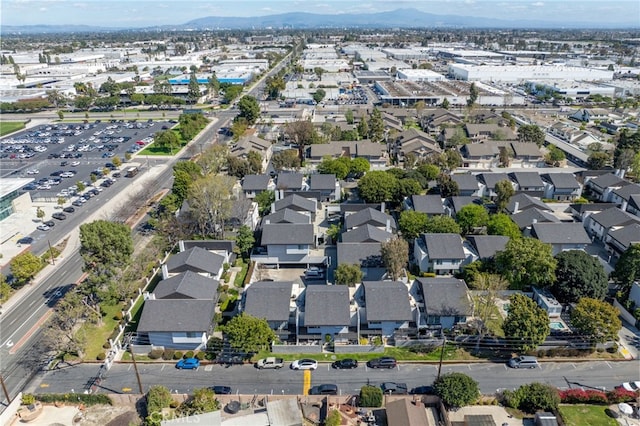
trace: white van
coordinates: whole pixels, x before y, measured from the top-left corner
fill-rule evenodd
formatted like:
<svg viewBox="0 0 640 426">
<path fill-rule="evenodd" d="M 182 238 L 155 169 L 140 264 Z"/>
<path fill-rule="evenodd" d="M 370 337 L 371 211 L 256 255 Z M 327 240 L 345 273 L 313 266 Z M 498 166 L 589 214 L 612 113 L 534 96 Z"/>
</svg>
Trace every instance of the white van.
<svg viewBox="0 0 640 426">
<path fill-rule="evenodd" d="M 532 356 L 520 356 L 520 357 L 509 359 L 508 365 L 512 368 L 535 368 L 539 366 L 538 362 L 536 357 Z"/>
</svg>

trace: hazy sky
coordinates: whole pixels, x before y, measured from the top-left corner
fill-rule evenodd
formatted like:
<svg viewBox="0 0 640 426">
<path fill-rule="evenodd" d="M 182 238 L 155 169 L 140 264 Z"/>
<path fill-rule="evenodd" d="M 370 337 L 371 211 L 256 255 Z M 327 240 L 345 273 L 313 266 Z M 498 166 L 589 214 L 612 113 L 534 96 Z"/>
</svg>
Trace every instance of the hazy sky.
<svg viewBox="0 0 640 426">
<path fill-rule="evenodd" d="M 349 13 L 372 13 L 404 8 L 413 8 L 433 14 L 451 14 L 482 18 L 489 17 L 510 20 L 520 19 L 541 20 L 560 23 L 574 21 L 600 24 L 625 22 L 640 27 L 640 0 L 634 0 L 469 0 L 364 0 L 360 1 L 346 0 L 204 0 L 197 1 L 183 0 L 27 0 L 0 0 L 1 25 L 70 24 L 82 24 L 109 27 L 143 27 L 157 25 L 183 24 L 193 19 L 209 16 L 228 16 L 243 17 L 269 15 L 295 11 L 326 14 Z"/>
</svg>

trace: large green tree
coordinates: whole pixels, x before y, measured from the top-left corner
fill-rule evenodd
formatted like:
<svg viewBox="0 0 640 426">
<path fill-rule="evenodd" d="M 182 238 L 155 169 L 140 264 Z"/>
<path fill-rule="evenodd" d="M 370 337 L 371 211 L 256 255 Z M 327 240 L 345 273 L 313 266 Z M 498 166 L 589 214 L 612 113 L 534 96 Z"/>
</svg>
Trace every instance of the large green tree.
<svg viewBox="0 0 640 426">
<path fill-rule="evenodd" d="M 380 110 L 374 107 L 369 123 L 369 139 L 373 142 L 379 143 L 384 142 L 384 124 Z"/>
<path fill-rule="evenodd" d="M 270 327 L 265 319 L 256 318 L 244 312 L 239 315 L 234 316 L 227 324 L 221 327 L 222 330 L 232 347 L 238 350 L 249 353 L 267 349 L 276 338 L 275 332 Z"/>
<path fill-rule="evenodd" d="M 571 324 L 578 332 L 591 338 L 594 342 L 601 343 L 609 341 L 614 341 L 618 339 L 618 333 L 623 326 L 619 317 L 620 311 L 608 303 L 600 300 L 584 297 L 577 304 L 571 311 Z"/>
<path fill-rule="evenodd" d="M 176 133 L 172 130 L 164 130 L 157 132 L 154 136 L 154 146 L 158 148 L 163 149 L 168 152 L 170 152 L 174 149 L 180 146 L 180 142 L 178 137 Z"/>
<path fill-rule="evenodd" d="M 361 269 L 359 265 L 353 264 L 347 264 L 343 263 L 339 264 L 335 271 L 335 283 L 338 285 L 346 285 L 352 288 L 356 284 L 362 282 L 363 274 Z"/>
<path fill-rule="evenodd" d="M 512 346 L 514 350 L 530 350 L 535 348 L 543 342 L 550 333 L 549 318 L 547 312 L 536 304 L 534 300 L 521 293 L 516 293 L 511 296 L 508 314 L 503 324 L 503 330 L 507 339 Z"/>
<path fill-rule="evenodd" d="M 487 211 L 483 206 L 476 204 L 470 204 L 461 208 L 459 212 L 456 213 L 456 221 L 461 227 L 463 234 L 470 234 L 474 229 L 487 226 L 489 219 L 489 215 Z"/>
<path fill-rule="evenodd" d="M 560 400 L 557 388 L 546 384 L 536 382 L 523 385 L 513 392 L 509 392 L 505 395 L 509 406 L 516 408 L 528 413 L 534 413 L 540 411 L 553 411 L 557 410 Z"/>
<path fill-rule="evenodd" d="M 80 226 L 80 252 L 85 264 L 85 270 L 97 272 L 99 273 L 104 272 L 112 273 L 115 269 L 122 269 L 130 263 L 133 252 L 133 241 L 130 228 L 123 224 L 102 220 L 98 220 Z"/>
<path fill-rule="evenodd" d="M 490 235 L 498 235 L 507 236 L 511 238 L 517 238 L 522 236 L 521 232 L 517 224 L 513 221 L 509 215 L 502 213 L 498 213 L 490 216 L 487 225 L 487 233 Z"/>
<path fill-rule="evenodd" d="M 220 404 L 216 397 L 215 392 L 210 388 L 199 388 L 194 390 L 191 397 L 179 406 L 178 411 L 182 416 L 192 416 L 192 415 L 216 411 L 220 409 Z"/>
<path fill-rule="evenodd" d="M 373 203 L 379 203 L 385 201 L 389 201 L 393 199 L 398 189 L 398 179 L 391 174 L 384 171 L 370 171 L 361 178 L 358 184 L 358 188 L 361 196 L 366 202 Z"/>
<path fill-rule="evenodd" d="M 274 191 L 267 190 L 259 192 L 254 199 L 254 200 L 258 205 L 260 215 L 263 216 L 267 214 L 271 211 L 271 206 L 275 201 L 275 195 Z"/>
<path fill-rule="evenodd" d="M 547 286 L 551 284 L 556 280 L 555 271 L 557 263 L 552 254 L 552 249 L 550 245 L 544 243 L 537 239 L 528 237 L 524 238 L 510 239 L 506 246 L 504 251 L 499 252 L 496 256 L 496 265 L 500 273 L 509 280 L 512 289 L 522 289 L 529 286 Z"/>
<path fill-rule="evenodd" d="M 515 193 L 513 186 L 510 180 L 506 179 L 496 183 L 495 188 L 496 196 L 495 201 L 497 212 L 503 212 L 507 205 L 510 199 Z"/>
<path fill-rule="evenodd" d="M 238 252 L 243 258 L 247 258 L 255 242 L 254 234 L 250 227 L 243 225 L 238 229 L 236 236 L 236 247 Z"/>
<path fill-rule="evenodd" d="M 260 115 L 260 107 L 257 100 L 253 96 L 245 95 L 238 101 L 239 117 L 245 118 L 249 125 L 254 125 Z"/>
<path fill-rule="evenodd" d="M 18 286 L 30 282 L 35 276 L 44 266 L 44 261 L 39 257 L 35 255 L 30 251 L 26 251 L 17 255 L 11 260 L 10 265 L 11 272 Z"/>
<path fill-rule="evenodd" d="M 411 241 L 426 231 L 428 222 L 428 217 L 426 213 L 414 211 L 415 210 L 404 210 L 400 215 L 398 222 L 398 227 L 401 232 L 403 237 L 409 241 Z"/>
<path fill-rule="evenodd" d="M 633 283 L 640 279 L 640 244 L 631 244 L 621 256 L 616 264 L 615 269 L 612 274 L 612 277 L 616 283 L 623 292 L 629 292 Z"/>
<path fill-rule="evenodd" d="M 425 232 L 430 233 L 450 233 L 461 234 L 461 228 L 455 220 L 449 216 L 445 215 L 435 215 L 428 218 Z"/>
<path fill-rule="evenodd" d="M 585 297 L 601 300 L 604 298 L 608 289 L 608 282 L 607 275 L 602 265 L 596 258 L 581 250 L 571 250 L 559 253 L 556 257 L 557 263 L 556 272 L 556 281 L 552 287 L 553 293 L 559 301 L 566 303 L 576 302 Z"/>
<path fill-rule="evenodd" d="M 434 382 L 434 388 L 435 392 L 442 400 L 447 407 L 461 407 L 475 403 L 480 396 L 478 383 L 470 377 L 462 373 L 451 372 L 443 375 Z"/>
<path fill-rule="evenodd" d="M 519 127 L 518 132 L 518 140 L 522 142 L 532 142 L 537 144 L 539 146 L 543 146 L 545 138 L 545 134 L 543 130 L 538 126 L 534 124 L 529 125 L 523 125 Z"/>
<path fill-rule="evenodd" d="M 409 250 L 407 241 L 397 237 L 381 244 L 381 255 L 388 274 L 391 279 L 395 281 L 399 279 L 409 260 Z"/>
</svg>

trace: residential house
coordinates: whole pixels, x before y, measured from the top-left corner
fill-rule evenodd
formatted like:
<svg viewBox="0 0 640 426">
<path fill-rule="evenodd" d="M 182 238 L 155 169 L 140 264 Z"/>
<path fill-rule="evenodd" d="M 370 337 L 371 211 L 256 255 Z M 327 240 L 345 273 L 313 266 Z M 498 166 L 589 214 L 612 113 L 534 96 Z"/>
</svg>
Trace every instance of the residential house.
<svg viewBox="0 0 640 426">
<path fill-rule="evenodd" d="M 585 221 L 589 215 L 595 213 L 607 210 L 614 206 L 610 203 L 576 203 L 574 204 L 570 204 L 566 212 L 571 214 L 573 218 L 577 221 L 581 222 L 585 222 Z"/>
<path fill-rule="evenodd" d="M 233 263 L 236 256 L 234 251 L 236 244 L 236 240 L 180 240 L 178 243 L 178 248 L 180 252 L 191 249 L 195 247 L 199 247 L 213 253 L 218 254 L 224 257 L 226 263 Z"/>
<path fill-rule="evenodd" d="M 432 272 L 438 275 L 453 274 L 459 271 L 467 259 L 470 260 L 470 254 L 465 253 L 461 236 L 459 234 L 447 233 L 425 233 L 414 239 L 414 258 L 420 270 L 424 272 Z"/>
<path fill-rule="evenodd" d="M 482 205 L 482 199 L 477 196 L 453 196 L 445 199 L 444 204 L 446 214 L 454 218 L 455 218 L 457 213 L 464 207 L 471 204 L 475 204 Z"/>
<path fill-rule="evenodd" d="M 381 242 L 346 242 L 342 241 L 337 243 L 337 264 L 354 264 L 359 266 L 363 274 L 363 280 L 373 281 L 378 280 L 382 280 L 386 274 L 386 269 L 381 254 Z"/>
<path fill-rule="evenodd" d="M 262 225 L 262 233 L 260 243 L 260 247 L 255 250 L 250 258 L 258 263 L 276 264 L 274 265 L 287 264 L 315 264 L 324 263 L 324 256 L 313 256 L 311 251 L 315 246 L 314 224 L 268 223 Z"/>
<path fill-rule="evenodd" d="M 546 244 L 550 244 L 552 248 L 552 253 L 554 256 L 563 251 L 572 250 L 585 250 L 587 246 L 592 242 L 581 223 L 576 222 L 566 223 L 536 223 L 532 224 L 531 236 Z"/>
<path fill-rule="evenodd" d="M 563 308 L 562 306 L 555 298 L 548 289 L 542 288 L 532 287 L 533 293 L 533 299 L 537 304 L 541 308 L 546 312 L 550 318 L 557 318 L 561 317 Z"/>
<path fill-rule="evenodd" d="M 404 129 L 402 121 L 391 114 L 386 112 L 382 112 L 381 116 L 386 129 L 392 129 L 398 132 L 402 132 Z"/>
<path fill-rule="evenodd" d="M 386 402 L 385 406 L 387 423 L 388 426 L 423 426 L 431 424 L 427 415 L 427 410 L 421 402 L 412 401 L 407 398 L 398 398 L 400 399 Z"/>
<path fill-rule="evenodd" d="M 626 206 L 625 210 L 635 216 L 640 217 L 640 194 L 633 194 L 629 196 Z"/>
<path fill-rule="evenodd" d="M 498 167 L 499 163 L 499 146 L 491 141 L 487 141 L 483 143 L 476 143 L 464 144 L 460 149 L 463 162 L 462 166 L 466 168 L 479 169 L 488 169 Z"/>
<path fill-rule="evenodd" d="M 631 197 L 640 197 L 640 185 L 634 184 L 629 184 L 620 188 L 614 189 L 610 194 L 610 198 L 608 201 L 615 204 L 622 210 L 627 211 Z"/>
<path fill-rule="evenodd" d="M 451 179 L 458 184 L 459 196 L 479 196 L 480 190 L 479 183 L 475 175 L 468 173 L 461 174 L 452 174 Z"/>
<path fill-rule="evenodd" d="M 430 194 L 432 195 L 412 195 L 404 199 L 404 206 L 406 210 L 411 209 L 417 212 L 425 213 L 428 216 L 440 215 L 445 213 L 444 208 L 443 201 L 440 195 Z"/>
<path fill-rule="evenodd" d="M 307 215 L 288 208 L 284 208 L 268 215 L 263 217 L 262 222 L 264 224 L 284 224 L 288 223 L 293 224 L 311 224 L 311 217 Z"/>
<path fill-rule="evenodd" d="M 265 170 L 270 160 L 272 153 L 272 143 L 254 135 L 242 137 L 235 145 L 231 147 L 229 153 L 233 156 L 247 160 L 249 152 L 254 151 L 261 155 L 262 163 L 262 169 Z"/>
<path fill-rule="evenodd" d="M 452 329 L 455 325 L 467 322 L 468 318 L 473 316 L 473 305 L 469 295 L 467 286 L 464 280 L 452 278 L 438 277 L 434 278 L 417 278 L 420 290 L 424 300 L 424 312 L 420 312 L 426 319 L 427 325 L 439 325 L 444 329 Z"/>
<path fill-rule="evenodd" d="M 478 178 L 480 185 L 480 196 L 489 198 L 493 201 L 497 195 L 495 188 L 497 183 L 501 181 L 507 181 L 513 186 L 515 191 L 515 186 L 509 177 L 507 173 L 494 173 L 488 172 L 484 173 L 479 173 Z"/>
<path fill-rule="evenodd" d="M 307 215 L 311 218 L 311 222 L 315 221 L 317 209 L 317 201 L 314 199 L 309 199 L 297 194 L 291 194 L 274 202 L 271 209 L 272 213 L 282 210 L 287 209 L 293 210 L 303 214 Z"/>
<path fill-rule="evenodd" d="M 275 200 L 280 200 L 294 193 L 299 193 L 303 191 L 307 191 L 309 188 L 303 174 L 299 173 L 284 173 L 282 172 L 277 175 Z"/>
<path fill-rule="evenodd" d="M 609 111 L 605 109 L 599 108 L 588 109 L 584 108 L 586 109 L 581 109 L 570 115 L 569 114 L 569 118 L 576 121 L 588 123 L 592 123 L 596 121 L 606 121 L 609 116 Z"/>
<path fill-rule="evenodd" d="M 544 156 L 537 144 L 524 142 L 509 142 L 514 154 L 514 158 L 511 161 L 510 167 L 531 168 L 535 168 L 544 167 L 545 163 Z"/>
<path fill-rule="evenodd" d="M 575 134 L 580 131 L 579 127 L 573 124 L 565 122 L 559 121 L 548 127 L 548 131 L 553 135 L 570 143 L 573 138 Z"/>
<path fill-rule="evenodd" d="M 151 345 L 168 349 L 185 350 L 197 350 L 205 348 L 213 329 L 213 318 L 215 313 L 216 299 L 149 299 L 144 302 L 143 309 L 137 329 L 138 336 L 142 339 L 149 341 Z"/>
<path fill-rule="evenodd" d="M 506 211 L 511 214 L 515 214 L 528 209 L 532 208 L 536 208 L 543 211 L 552 211 L 552 209 L 543 202 L 538 199 L 531 196 L 525 193 L 518 193 L 511 197 L 506 207 Z"/>
<path fill-rule="evenodd" d="M 496 235 L 473 235 L 465 237 L 475 252 L 473 257 L 481 260 L 492 258 L 499 252 L 504 250 L 510 238 L 506 236 Z"/>
<path fill-rule="evenodd" d="M 592 197 L 604 202 L 611 202 L 611 192 L 612 192 L 632 183 L 617 176 L 612 173 L 608 173 L 586 180 L 584 185 L 585 189 Z"/>
<path fill-rule="evenodd" d="M 290 336 L 291 332 L 289 328 L 289 324 L 295 324 L 297 307 L 295 301 L 297 297 L 297 286 L 294 287 L 294 283 L 287 281 L 260 281 L 249 284 L 242 293 L 242 301 L 240 310 L 254 317 L 265 319 L 271 328 L 281 340 L 286 341 L 291 337 L 296 336 Z"/>
<path fill-rule="evenodd" d="M 605 237 L 605 246 L 608 252 L 614 256 L 619 257 L 633 244 L 640 244 L 640 223 L 633 223 L 633 224 L 610 230 Z"/>
<path fill-rule="evenodd" d="M 251 199 L 255 198 L 255 196 L 264 191 L 270 190 L 274 190 L 275 186 L 271 180 L 270 176 L 266 174 L 261 175 L 245 175 L 242 181 L 242 189 L 244 193 L 246 198 Z"/>
<path fill-rule="evenodd" d="M 229 261 L 229 258 L 217 253 L 211 252 L 201 247 L 196 246 L 180 252 L 171 256 L 166 263 L 162 267 L 162 271 L 163 279 L 166 279 L 174 275 L 188 271 L 192 271 L 212 279 L 218 280 L 222 277 L 223 265 Z"/>
<path fill-rule="evenodd" d="M 516 223 L 525 236 L 529 236 L 531 227 L 534 223 L 558 223 L 561 221 L 550 211 L 542 210 L 537 207 L 523 210 L 511 215 L 510 217 L 514 223 Z"/>
<path fill-rule="evenodd" d="M 465 130 L 468 138 L 474 143 L 476 143 L 492 139 L 508 140 L 512 140 L 516 139 L 516 134 L 508 127 L 503 127 L 493 123 L 477 124 L 467 123 L 465 126 Z"/>
<path fill-rule="evenodd" d="M 149 299 L 204 299 L 217 300 L 217 293 L 219 281 L 206 277 L 191 271 L 187 271 L 170 277 L 159 282 L 152 293 L 149 295 Z"/>
<path fill-rule="evenodd" d="M 616 207 L 611 207 L 613 208 L 596 213 L 591 214 L 583 224 L 589 234 L 599 240 L 604 241 L 607 234 L 614 230 L 631 225 L 635 223 L 640 223 L 640 219 L 639 218 L 621 210 Z"/>
<path fill-rule="evenodd" d="M 359 141 L 333 141 L 326 144 L 312 144 L 307 150 L 307 162 L 317 165 L 327 156 L 333 158 L 347 157 L 352 159 L 357 158 L 364 158 L 368 160 L 372 169 L 380 169 L 386 167 L 388 159 L 386 145 L 372 142 L 369 140 L 361 140 Z"/>
<path fill-rule="evenodd" d="M 531 196 L 540 198 L 544 196 L 545 186 L 538 172 L 513 172 L 508 175 L 515 184 L 516 193 L 524 193 Z"/>
<path fill-rule="evenodd" d="M 437 141 L 426 133 L 420 130 L 414 128 L 410 128 L 400 133 L 390 149 L 396 156 L 399 161 L 403 161 L 408 154 L 412 154 L 417 159 L 425 159 L 430 157 L 435 154 L 440 154 L 442 151 Z"/>
<path fill-rule="evenodd" d="M 396 226 L 394 218 L 392 216 L 373 208 L 367 208 L 345 216 L 344 221 L 344 226 L 346 230 L 351 230 L 366 225 L 370 225 L 390 233 L 396 231 Z"/>
<path fill-rule="evenodd" d="M 462 119 L 454 113 L 445 109 L 438 109 L 434 110 L 423 111 L 422 116 L 422 127 L 427 130 L 430 134 L 434 134 L 438 133 L 442 127 L 455 127 L 463 123 Z"/>
<path fill-rule="evenodd" d="M 547 199 L 552 199 L 558 201 L 572 201 L 580 197 L 582 192 L 582 187 L 573 174 L 569 173 L 546 173 L 541 175 L 542 180 L 545 188 L 543 197 Z"/>
<path fill-rule="evenodd" d="M 359 308 L 357 312 L 360 325 L 360 335 L 369 337 L 380 336 L 384 339 L 393 337 L 397 330 L 406 330 L 415 326 L 414 316 L 412 312 L 408 290 L 404 283 L 396 281 L 366 281 L 355 291 L 354 298 Z"/>
<path fill-rule="evenodd" d="M 390 232 L 385 229 L 381 229 L 373 225 L 365 224 L 352 229 L 341 234 L 341 241 L 347 243 L 381 243 L 386 242 L 393 238 L 394 233 Z"/>
<path fill-rule="evenodd" d="M 340 285 L 312 285 L 305 288 L 304 295 L 304 311 L 299 313 L 298 323 L 303 326 L 297 334 L 299 340 L 310 340 L 324 342 L 328 335 L 335 343 L 348 343 L 350 339 L 357 341 L 357 333 L 350 333 L 352 322 L 351 316 L 349 287 Z M 353 330 L 357 329 L 357 318 L 354 314 L 353 325 Z"/>
<path fill-rule="evenodd" d="M 339 182 L 334 174 L 312 174 L 309 178 L 309 193 L 316 194 L 316 199 L 321 202 L 332 202 L 339 201 L 341 197 L 341 187 Z"/>
</svg>

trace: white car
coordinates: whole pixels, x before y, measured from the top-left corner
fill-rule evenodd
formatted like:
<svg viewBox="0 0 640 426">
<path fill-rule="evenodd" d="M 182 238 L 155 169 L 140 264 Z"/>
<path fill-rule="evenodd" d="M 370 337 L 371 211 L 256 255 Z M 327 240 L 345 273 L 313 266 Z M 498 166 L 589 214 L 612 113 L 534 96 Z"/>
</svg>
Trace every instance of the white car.
<svg viewBox="0 0 640 426">
<path fill-rule="evenodd" d="M 628 391 L 635 392 L 636 392 L 640 391 L 640 381 L 631 381 L 633 382 L 628 382 L 622 383 L 622 385 L 617 388 L 622 388 Z"/>
<path fill-rule="evenodd" d="M 41 231 L 47 231 L 51 228 L 49 226 L 42 224 L 38 226 L 37 229 Z"/>
<path fill-rule="evenodd" d="M 80 162 L 78 161 L 74 161 L 69 164 L 74 167 L 80 165 Z"/>
<path fill-rule="evenodd" d="M 291 365 L 291 369 L 296 370 L 316 370 L 318 365 L 316 360 L 308 359 L 302 359 L 294 361 Z"/>
</svg>

